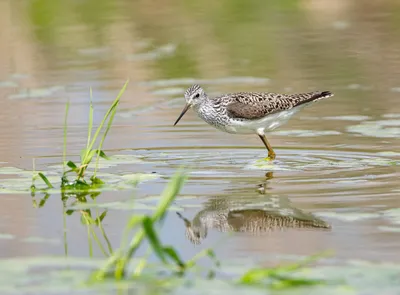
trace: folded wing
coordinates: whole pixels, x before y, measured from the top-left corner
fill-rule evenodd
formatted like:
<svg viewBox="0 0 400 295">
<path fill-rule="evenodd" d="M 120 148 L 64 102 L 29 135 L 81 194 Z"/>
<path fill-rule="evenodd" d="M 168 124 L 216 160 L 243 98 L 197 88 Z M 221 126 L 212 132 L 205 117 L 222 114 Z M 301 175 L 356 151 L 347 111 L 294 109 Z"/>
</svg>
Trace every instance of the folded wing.
<svg viewBox="0 0 400 295">
<path fill-rule="evenodd" d="M 334 95 L 328 91 L 318 91 L 314 92 L 295 94 L 290 95 L 273 93 L 241 93 L 229 94 L 234 99 L 231 103 L 227 105 L 227 110 L 229 115 L 234 118 L 249 119 L 259 119 L 270 114 L 290 109 L 294 107 Z"/>
</svg>

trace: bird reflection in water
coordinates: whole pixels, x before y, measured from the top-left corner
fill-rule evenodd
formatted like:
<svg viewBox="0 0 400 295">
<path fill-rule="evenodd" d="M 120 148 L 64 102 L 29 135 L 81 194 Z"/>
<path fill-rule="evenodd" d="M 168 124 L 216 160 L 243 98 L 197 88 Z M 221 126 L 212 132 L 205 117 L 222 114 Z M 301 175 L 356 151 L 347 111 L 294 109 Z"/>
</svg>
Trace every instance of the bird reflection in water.
<svg viewBox="0 0 400 295">
<path fill-rule="evenodd" d="M 185 234 L 189 241 L 195 244 L 199 244 L 207 237 L 208 229 L 216 229 L 222 232 L 244 232 L 254 234 L 261 234 L 277 230 L 282 230 L 290 228 L 295 229 L 305 229 L 328 230 L 332 227 L 327 223 L 311 214 L 294 207 L 288 198 L 266 193 L 267 183 L 273 176 L 272 172 L 268 172 L 263 182 L 258 187 L 256 197 L 237 197 L 235 196 L 210 198 L 206 203 L 204 209 L 197 213 L 193 220 L 190 221 L 178 212 L 178 216 L 183 220 L 186 228 Z"/>
</svg>

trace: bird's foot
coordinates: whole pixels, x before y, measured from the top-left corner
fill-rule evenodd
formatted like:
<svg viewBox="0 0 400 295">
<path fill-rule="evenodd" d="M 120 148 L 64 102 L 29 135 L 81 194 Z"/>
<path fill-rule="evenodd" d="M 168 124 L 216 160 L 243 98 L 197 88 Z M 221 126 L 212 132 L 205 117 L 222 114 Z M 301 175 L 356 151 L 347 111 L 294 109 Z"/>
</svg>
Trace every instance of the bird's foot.
<svg viewBox="0 0 400 295">
<path fill-rule="evenodd" d="M 268 156 L 268 157 L 257 160 L 257 162 L 272 162 L 275 158 L 275 156 Z"/>
</svg>

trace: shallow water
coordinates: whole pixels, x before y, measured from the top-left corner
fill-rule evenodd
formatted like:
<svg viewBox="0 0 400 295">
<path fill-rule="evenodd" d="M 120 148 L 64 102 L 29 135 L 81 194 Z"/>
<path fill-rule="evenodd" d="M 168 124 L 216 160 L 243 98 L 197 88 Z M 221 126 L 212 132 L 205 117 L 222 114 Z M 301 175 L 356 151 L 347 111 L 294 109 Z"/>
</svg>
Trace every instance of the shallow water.
<svg viewBox="0 0 400 295">
<path fill-rule="evenodd" d="M 113 126 L 104 146 L 112 161 L 101 161 L 101 174 L 110 186 L 89 204 L 100 212 L 109 209 L 104 221 L 105 232 L 113 247 L 118 247 L 124 226 L 133 209 L 147 211 L 152 209 L 169 178 L 180 166 L 187 166 L 191 175 L 167 217 L 161 236 L 163 241 L 176 247 L 186 259 L 204 248 L 216 245 L 216 254 L 223 261 L 244 258 L 267 265 L 285 255 L 308 255 L 331 248 L 340 262 L 349 259 L 400 263 L 398 254 L 400 229 L 400 185 L 400 108 L 399 99 L 400 63 L 399 4 L 390 1 L 374 4 L 322 1 L 283 1 L 279 4 L 267 5 L 262 1 L 252 1 L 245 5 L 231 1 L 197 3 L 106 1 L 66 2 L 9 0 L 0 2 L 0 97 L 3 105 L 0 111 L 0 254 L 1 258 L 39 257 L 51 255 L 89 258 L 87 231 L 77 211 L 63 219 L 64 210 L 79 209 L 68 203 L 65 208 L 56 189 L 47 196 L 38 192 L 34 198 L 29 194 L 33 157 L 36 167 L 54 180 L 59 179 L 63 139 L 63 119 L 66 100 L 71 102 L 68 130 L 68 154 L 75 159 L 86 142 L 89 90 L 92 86 L 96 125 L 128 77 L 131 82 L 123 97 Z M 331 90 L 336 96 L 307 107 L 268 137 L 277 154 L 275 163 L 256 162 L 267 154 L 257 136 L 232 135 L 219 132 L 202 121 L 190 110 L 175 128 L 173 124 L 184 104 L 182 93 L 191 83 L 200 83 L 210 95 L 235 91 L 301 92 L 315 90 Z M 137 191 L 133 187 L 134 173 L 142 173 Z M 98 246 L 93 248 L 93 256 L 104 257 Z M 187 231 L 182 217 L 190 221 L 191 226 Z"/>
</svg>

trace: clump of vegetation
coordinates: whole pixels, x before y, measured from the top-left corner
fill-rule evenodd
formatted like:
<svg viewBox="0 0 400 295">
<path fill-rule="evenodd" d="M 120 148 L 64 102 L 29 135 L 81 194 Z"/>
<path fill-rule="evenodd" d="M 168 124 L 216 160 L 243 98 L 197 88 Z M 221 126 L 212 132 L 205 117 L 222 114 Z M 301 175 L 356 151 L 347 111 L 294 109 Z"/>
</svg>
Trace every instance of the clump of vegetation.
<svg viewBox="0 0 400 295">
<path fill-rule="evenodd" d="M 80 153 L 80 164 L 70 160 L 66 161 L 67 135 L 67 121 L 69 109 L 69 100 L 66 105 L 64 124 L 63 164 L 63 173 L 61 179 L 61 189 L 64 191 L 68 190 L 77 191 L 86 191 L 99 186 L 105 183 L 101 179 L 97 177 L 98 166 L 100 157 L 108 160 L 108 158 L 103 150 L 102 151 L 103 144 L 111 127 L 121 97 L 124 92 L 125 91 L 129 81 L 126 82 L 104 116 L 94 135 L 92 135 L 93 131 L 93 116 L 92 89 L 90 89 L 89 119 L 88 126 L 87 143 Z M 42 172 L 36 174 L 35 171 L 32 181 L 31 190 L 33 193 L 36 189 L 34 182 L 37 178 L 41 178 L 48 188 L 52 188 L 54 187 L 48 179 Z M 93 159 L 96 155 L 96 162 L 93 174 L 89 177 L 90 183 L 86 174 L 86 172 Z M 69 178 L 72 173 L 74 180 L 70 182 Z M 101 138 L 96 149 L 95 146 L 101 135 Z M 100 136 L 102 130 L 104 131 Z"/>
<path fill-rule="evenodd" d="M 102 149 L 104 141 L 111 127 L 121 97 L 127 87 L 128 81 L 127 81 L 122 88 L 103 118 L 95 133 L 92 138 L 93 120 L 93 114 L 92 91 L 90 88 L 90 102 L 89 117 L 87 141 L 86 147 L 81 150 L 80 157 L 81 162 L 77 164 L 70 160 L 66 162 L 66 149 L 67 127 L 67 119 L 69 107 L 69 102 L 67 103 L 65 116 L 64 129 L 64 149 L 63 156 L 64 172 L 62 178 L 61 187 L 64 189 L 89 189 L 90 187 L 103 184 L 103 181 L 96 176 L 100 157 L 107 159 L 108 158 Z M 93 174 L 90 178 L 91 183 L 89 184 L 85 178 L 85 173 L 89 165 L 92 161 L 95 155 L 97 155 L 95 169 Z M 96 150 L 94 146 L 104 125 L 107 124 L 97 148 Z M 70 182 L 67 177 L 71 172 L 75 177 L 74 181 Z M 65 170 L 65 166 L 69 167 L 69 170 Z"/>
</svg>

